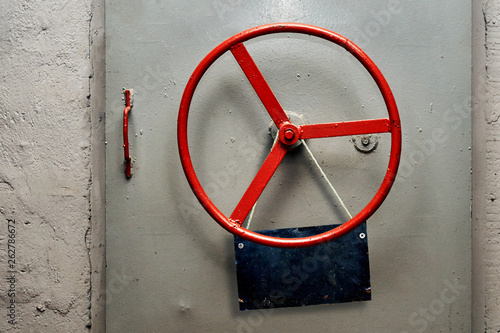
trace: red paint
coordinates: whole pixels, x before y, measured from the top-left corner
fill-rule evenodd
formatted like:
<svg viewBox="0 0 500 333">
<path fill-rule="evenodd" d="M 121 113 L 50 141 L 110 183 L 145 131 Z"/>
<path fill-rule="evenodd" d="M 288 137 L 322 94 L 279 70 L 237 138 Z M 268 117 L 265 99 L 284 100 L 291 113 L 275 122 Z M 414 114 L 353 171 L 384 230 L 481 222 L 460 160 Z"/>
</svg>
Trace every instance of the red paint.
<svg viewBox="0 0 500 333">
<path fill-rule="evenodd" d="M 388 194 L 394 182 L 399 164 L 401 149 L 401 128 L 397 106 L 389 86 L 379 69 L 363 51 L 353 43 L 340 35 L 322 28 L 298 23 L 282 23 L 259 26 L 242 32 L 226 40 L 209 53 L 196 68 L 186 86 L 180 105 L 178 121 L 178 144 L 182 166 L 190 185 L 199 201 L 211 216 L 226 230 L 238 236 L 259 244 L 276 247 L 291 248 L 314 246 L 341 237 L 354 229 L 369 218 L 380 206 Z M 387 172 L 379 189 L 369 204 L 350 220 L 333 230 L 307 238 L 278 238 L 261 235 L 241 227 L 242 222 L 244 221 L 285 155 L 289 146 L 301 139 L 308 139 L 367 134 L 372 133 L 391 133 L 391 151 Z M 223 54 L 230 50 L 253 87 L 279 130 L 279 138 L 253 180 L 229 218 L 224 215 L 212 202 L 202 187 L 195 173 L 189 152 L 189 147 L 187 139 L 188 119 L 190 104 L 199 81 L 209 67 Z M 342 47 L 352 54 L 369 72 L 381 92 L 388 111 L 388 118 L 322 124 L 292 125 L 243 43 L 252 38 L 273 33 L 298 33 L 312 35 L 332 42 Z"/>
<path fill-rule="evenodd" d="M 131 158 L 129 154 L 129 150 L 128 129 L 128 117 L 132 107 L 131 104 L 131 90 L 124 90 L 125 98 L 125 102 L 126 106 L 124 110 L 123 121 L 123 138 L 124 142 L 123 146 L 124 150 L 125 168 L 125 173 L 127 178 L 131 178 Z"/>
<path fill-rule="evenodd" d="M 236 43 L 236 45 L 229 46 L 231 51 L 243 71 L 264 105 L 277 127 L 279 128 L 283 122 L 289 122 L 288 118 L 266 81 L 245 47 L 242 43 Z"/>
<path fill-rule="evenodd" d="M 253 180 L 234 210 L 229 219 L 229 223 L 236 223 L 239 227 L 243 223 L 249 213 L 260 195 L 271 178 L 287 151 L 286 146 L 281 141 L 277 141 Z"/>
<path fill-rule="evenodd" d="M 301 132 L 299 127 L 289 122 L 285 122 L 287 123 L 282 123 L 281 127 L 279 127 L 278 134 L 280 141 L 286 145 L 290 146 L 294 144 L 298 141 L 301 136 Z"/>
<path fill-rule="evenodd" d="M 308 139 L 329 137 L 346 136 L 390 132 L 392 128 L 390 119 L 371 119 L 369 120 L 353 121 L 322 124 L 309 124 L 300 126 L 301 132 L 301 139 Z"/>
</svg>

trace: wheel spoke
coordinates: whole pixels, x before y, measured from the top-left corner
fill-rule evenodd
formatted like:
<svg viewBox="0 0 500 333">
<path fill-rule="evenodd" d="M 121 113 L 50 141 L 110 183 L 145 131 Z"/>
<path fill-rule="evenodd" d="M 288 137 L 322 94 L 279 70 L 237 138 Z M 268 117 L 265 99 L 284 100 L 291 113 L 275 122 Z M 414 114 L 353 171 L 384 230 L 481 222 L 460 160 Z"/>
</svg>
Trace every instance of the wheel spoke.
<svg viewBox="0 0 500 333">
<path fill-rule="evenodd" d="M 319 124 L 307 124 L 301 126 L 301 139 L 306 139 L 332 137 L 358 135 L 389 132 L 393 129 L 389 119 L 373 119 L 371 120 L 354 121 Z"/>
<path fill-rule="evenodd" d="M 280 127 L 281 123 L 290 121 L 271 89 L 260 71 L 245 47 L 242 43 L 239 43 L 230 48 L 232 53 L 256 92 L 262 102 L 270 115 L 276 126 Z"/>
<path fill-rule="evenodd" d="M 285 155 L 287 151 L 286 146 L 277 140 L 266 159 L 248 188 L 234 210 L 229 219 L 241 226 L 244 221 L 271 178 Z"/>
</svg>

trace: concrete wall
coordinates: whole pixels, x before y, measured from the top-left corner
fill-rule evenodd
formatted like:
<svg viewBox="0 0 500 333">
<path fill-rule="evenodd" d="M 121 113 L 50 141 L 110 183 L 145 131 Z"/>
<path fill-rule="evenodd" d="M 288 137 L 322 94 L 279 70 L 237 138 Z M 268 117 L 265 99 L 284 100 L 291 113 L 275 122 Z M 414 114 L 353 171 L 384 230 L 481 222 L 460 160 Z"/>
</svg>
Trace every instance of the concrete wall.
<svg viewBox="0 0 500 333">
<path fill-rule="evenodd" d="M 473 103 L 473 261 L 472 265 L 473 289 L 473 332 L 500 332 L 500 207 L 498 177 L 500 169 L 500 125 L 499 121 L 500 113 L 500 60 L 499 56 L 500 28 L 500 1 L 495 0 L 473 2 Z"/>
<path fill-rule="evenodd" d="M 104 201 L 104 131 L 102 126 L 104 118 L 103 7 L 101 0 L 58 1 L 52 0 L 0 1 L 0 280 L 0 332 L 103 332 L 104 306 L 103 268 L 104 262 Z M 497 59 L 500 34 L 500 0 L 473 1 L 474 20 L 473 43 L 473 183 L 474 187 L 473 214 L 474 229 L 473 238 L 473 332 L 500 332 L 500 211 L 497 182 L 500 165 L 499 87 L 500 63 Z M 14 238 L 15 254 L 14 273 L 9 273 L 8 240 Z M 16 325 L 8 324 L 8 313 L 15 315 Z M 15 297 L 8 296 L 11 288 L 15 288 Z M 8 308 L 14 299 L 15 312 Z"/>
<path fill-rule="evenodd" d="M 103 8 L 99 1 L 20 0 L 0 2 L 0 277 L 0 332 L 88 332 L 91 328 L 91 315 L 99 317 L 99 281 L 103 280 L 99 274 L 103 259 L 103 250 L 95 226 L 104 226 L 100 219 L 103 203 L 102 189 L 100 185 L 104 170 L 99 151 L 103 151 L 103 130 L 99 127 L 104 113 L 102 101 L 98 97 L 103 95 L 103 70 L 101 41 L 102 37 Z"/>
</svg>

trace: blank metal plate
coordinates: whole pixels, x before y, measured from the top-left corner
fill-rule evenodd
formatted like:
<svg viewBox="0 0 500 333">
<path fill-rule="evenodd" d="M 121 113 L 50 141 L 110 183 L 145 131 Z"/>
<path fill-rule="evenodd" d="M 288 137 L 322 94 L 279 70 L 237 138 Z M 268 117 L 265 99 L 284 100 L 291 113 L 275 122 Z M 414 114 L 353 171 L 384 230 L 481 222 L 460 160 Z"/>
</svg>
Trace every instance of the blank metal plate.
<svg viewBox="0 0 500 333">
<path fill-rule="evenodd" d="M 276 248 L 260 245 L 247 241 L 235 236 L 234 240 L 239 301 L 241 310 L 248 310 L 268 308 L 291 307 L 371 300 L 368 246 L 366 232 L 366 224 L 364 223 L 354 231 L 339 239 L 314 247 L 299 249 L 288 249 Z M 327 225 L 304 228 L 293 228 L 259 231 L 259 233 L 274 237 L 289 238 L 307 237 L 328 231 L 338 225 Z"/>
</svg>

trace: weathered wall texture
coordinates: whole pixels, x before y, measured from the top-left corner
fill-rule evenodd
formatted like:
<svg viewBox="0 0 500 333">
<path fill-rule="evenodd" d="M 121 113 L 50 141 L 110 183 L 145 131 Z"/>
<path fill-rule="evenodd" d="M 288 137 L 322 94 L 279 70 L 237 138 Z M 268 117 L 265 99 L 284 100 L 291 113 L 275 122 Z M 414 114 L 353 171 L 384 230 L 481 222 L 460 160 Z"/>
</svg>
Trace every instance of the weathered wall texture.
<svg viewBox="0 0 500 333">
<path fill-rule="evenodd" d="M 0 1 L 0 332 L 89 332 L 91 325 L 90 307 L 91 283 L 91 189 L 92 185 L 91 162 L 92 127 L 91 122 L 91 90 L 93 86 L 93 65 L 91 61 L 91 34 L 93 1 L 20 0 L 18 1 Z"/>
<path fill-rule="evenodd" d="M 500 49 L 500 0 L 488 0 L 486 1 L 474 1 L 473 44 L 473 160 L 473 220 L 474 224 L 473 239 L 473 266 L 472 270 L 473 282 L 473 332 L 500 332 L 500 197 L 498 179 L 500 168 Z"/>
<path fill-rule="evenodd" d="M 0 332 L 103 332 L 104 305 L 102 268 L 104 264 L 102 223 L 103 209 L 103 111 L 103 14 L 102 1 L 19 0 L 0 2 L 0 279 Z M 481 1 L 473 1 L 474 14 L 473 95 L 474 138 L 473 161 L 474 200 L 473 207 L 474 229 L 473 284 L 474 332 L 500 332 L 500 226 L 500 201 L 497 182 L 500 169 L 500 110 L 498 105 L 500 93 L 500 0 Z M 9 323 L 13 316 L 15 325 Z"/>
</svg>

